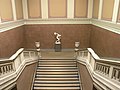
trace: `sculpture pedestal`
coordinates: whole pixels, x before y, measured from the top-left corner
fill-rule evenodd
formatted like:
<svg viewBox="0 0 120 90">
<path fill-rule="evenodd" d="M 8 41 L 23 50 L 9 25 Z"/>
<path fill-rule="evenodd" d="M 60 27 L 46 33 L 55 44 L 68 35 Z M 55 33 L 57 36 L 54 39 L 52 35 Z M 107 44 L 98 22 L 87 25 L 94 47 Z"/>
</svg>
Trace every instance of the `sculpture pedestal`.
<svg viewBox="0 0 120 90">
<path fill-rule="evenodd" d="M 60 52 L 61 50 L 61 44 L 55 44 L 55 48 L 54 46 L 55 52 Z"/>
</svg>

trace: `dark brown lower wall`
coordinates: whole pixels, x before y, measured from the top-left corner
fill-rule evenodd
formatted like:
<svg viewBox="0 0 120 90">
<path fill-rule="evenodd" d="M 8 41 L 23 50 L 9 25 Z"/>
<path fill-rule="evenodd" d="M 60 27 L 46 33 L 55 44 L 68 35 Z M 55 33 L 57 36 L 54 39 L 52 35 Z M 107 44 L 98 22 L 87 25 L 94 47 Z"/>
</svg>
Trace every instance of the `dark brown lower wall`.
<svg viewBox="0 0 120 90">
<path fill-rule="evenodd" d="M 109 57 L 120 58 L 120 35 L 107 30 L 103 29 L 99 27 L 95 26 L 92 25 L 91 36 L 90 42 L 90 46 L 93 50 L 94 48 L 94 50 L 99 56 L 104 57 Z"/>
<path fill-rule="evenodd" d="M 23 26 L 15 28 L 14 29 L 3 32 L 0 33 L 0 58 L 4 58 L 9 57 L 14 54 L 17 50 L 23 46 L 23 42 L 24 36 Z"/>
<path fill-rule="evenodd" d="M 62 48 L 74 48 L 74 43 L 75 41 L 79 41 L 80 42 L 80 46 L 81 48 L 85 48 L 89 47 L 90 31 L 90 29 L 91 25 L 64 25 L 65 24 L 59 25 L 55 24 L 55 25 L 48 24 L 44 25 L 43 24 L 41 25 L 25 25 L 25 36 L 26 40 L 25 43 L 26 41 L 25 47 L 28 48 L 34 48 L 35 46 L 35 41 L 40 41 L 41 43 L 41 48 L 52 49 L 54 48 L 54 44 L 55 40 L 54 32 L 57 32 L 63 36 L 61 36 Z"/>
<path fill-rule="evenodd" d="M 17 90 L 31 90 L 31 87 L 34 74 L 36 67 L 37 64 L 35 63 L 36 64 L 32 64 L 26 67 L 22 73 L 17 81 Z"/>
<path fill-rule="evenodd" d="M 91 77 L 85 65 L 78 63 L 77 64 L 77 65 L 79 69 L 80 74 L 80 78 L 82 85 L 83 90 L 93 90 L 93 82 Z"/>
<path fill-rule="evenodd" d="M 93 25 L 85 25 L 81 24 L 77 25 L 72 25 L 58 24 L 60 25 L 54 24 L 42 24 L 40 25 L 27 25 L 15 28 L 11 30 L 0 33 L 0 58 L 4 58 L 9 57 L 16 52 L 19 48 L 23 47 L 28 48 L 35 48 L 35 41 L 40 41 L 41 43 L 41 48 L 52 49 L 54 48 L 55 38 L 54 34 L 52 33 L 56 32 L 60 33 L 62 36 L 61 35 L 62 48 L 66 49 L 67 48 L 74 48 L 74 43 L 75 41 L 79 41 L 80 43 L 80 48 L 86 48 L 90 47 L 95 50 L 95 51 L 99 56 L 104 57 L 111 57 L 120 58 L 120 35 L 98 27 Z"/>
</svg>

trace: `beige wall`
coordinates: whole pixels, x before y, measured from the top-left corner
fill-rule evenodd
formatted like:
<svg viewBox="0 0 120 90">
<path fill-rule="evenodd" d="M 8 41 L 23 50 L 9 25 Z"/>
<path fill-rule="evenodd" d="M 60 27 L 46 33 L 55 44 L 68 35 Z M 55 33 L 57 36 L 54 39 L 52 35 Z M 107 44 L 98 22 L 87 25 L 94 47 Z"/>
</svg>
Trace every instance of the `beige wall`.
<svg viewBox="0 0 120 90">
<path fill-rule="evenodd" d="M 18 20 L 21 19 L 23 19 L 23 11 L 22 0 L 15 0 L 16 12 L 16 16 Z"/>
<path fill-rule="evenodd" d="M 82 17 L 80 18 L 84 17 L 87 17 L 88 5 L 88 0 L 75 0 L 75 17 Z"/>
<path fill-rule="evenodd" d="M 113 13 L 114 3 L 115 0 L 103 0 L 103 4 L 102 15 L 102 19 L 107 20 L 112 20 Z"/>
<path fill-rule="evenodd" d="M 100 0 L 94 0 L 93 5 L 93 18 L 98 18 L 99 8 L 99 4 Z"/>
<path fill-rule="evenodd" d="M 48 5 L 49 10 L 48 8 L 48 13 L 50 18 L 55 18 L 53 17 L 62 18 L 60 17 L 64 18 L 67 17 L 67 0 L 49 0 L 48 4 L 49 6 Z"/>
<path fill-rule="evenodd" d="M 0 0 L 0 13 L 2 21 L 9 21 L 13 20 L 12 6 L 11 0 Z"/>
<path fill-rule="evenodd" d="M 88 15 L 93 12 L 93 13 L 93 18 L 97 18 L 102 19 L 101 18 L 105 20 L 112 20 L 112 16 L 116 16 L 117 15 L 113 15 L 114 2 L 117 0 L 103 0 L 102 5 L 101 2 L 100 4 L 101 0 L 93 0 L 93 5 L 91 4 L 92 0 L 68 0 L 70 1 L 64 0 L 15 0 L 15 2 L 10 0 L 1 0 L 0 11 L 0 16 L 2 19 L 2 21 L 16 20 L 15 18 L 20 19 L 24 18 L 23 17 L 23 13 L 25 19 L 32 18 L 46 18 L 44 19 L 53 18 L 83 18 L 92 17 Z M 88 8 L 92 8 L 93 6 L 93 11 L 90 9 Z M 24 5 L 22 8 L 22 3 L 24 3 Z M 24 6 L 24 10 L 22 10 L 22 9 Z M 101 8 L 102 6 L 102 10 Z M 24 14 L 23 12 L 24 11 Z"/>
<path fill-rule="evenodd" d="M 27 0 L 28 2 L 28 14 L 29 18 L 40 18 L 41 16 L 41 0 Z"/>
</svg>

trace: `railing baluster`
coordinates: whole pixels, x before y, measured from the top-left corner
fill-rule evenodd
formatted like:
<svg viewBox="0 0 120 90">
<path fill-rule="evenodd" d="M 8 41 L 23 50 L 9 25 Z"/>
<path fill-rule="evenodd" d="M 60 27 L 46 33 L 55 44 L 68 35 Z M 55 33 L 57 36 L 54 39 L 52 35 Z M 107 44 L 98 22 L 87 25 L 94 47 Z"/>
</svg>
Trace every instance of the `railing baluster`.
<svg viewBox="0 0 120 90">
<path fill-rule="evenodd" d="M 23 51 L 23 49 L 20 49 L 19 51 L 7 60 L 5 59 L 6 60 L 1 60 L 0 63 L 0 77 L 4 77 L 4 74 L 6 77 L 8 73 L 9 76 L 9 72 L 10 73 L 17 70 L 18 72 L 17 68 L 18 70 L 20 66 L 23 67 L 23 65 L 21 65 L 24 60 L 25 62 L 25 59 L 32 59 L 36 60 L 37 54 L 36 56 L 36 51 Z"/>
<path fill-rule="evenodd" d="M 118 78 L 119 80 L 118 81 L 120 82 L 120 69 L 119 71 Z"/>
<path fill-rule="evenodd" d="M 2 65 L 1 70 L 2 74 L 4 74 L 4 70 Z"/>
<path fill-rule="evenodd" d="M 6 66 L 4 66 L 4 72 L 7 73 Z"/>
<path fill-rule="evenodd" d="M 0 66 L 0 76 L 2 73 L 1 67 Z"/>
<path fill-rule="evenodd" d="M 9 68 L 9 64 L 7 67 L 6 65 L 7 72 L 10 72 Z"/>
</svg>

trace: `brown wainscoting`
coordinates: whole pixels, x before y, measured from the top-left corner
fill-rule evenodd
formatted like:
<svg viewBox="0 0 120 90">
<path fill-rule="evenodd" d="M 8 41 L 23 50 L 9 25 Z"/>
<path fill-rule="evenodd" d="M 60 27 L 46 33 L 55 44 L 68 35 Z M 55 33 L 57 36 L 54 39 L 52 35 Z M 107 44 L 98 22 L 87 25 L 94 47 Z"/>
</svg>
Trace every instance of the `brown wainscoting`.
<svg viewBox="0 0 120 90">
<path fill-rule="evenodd" d="M 26 66 L 24 70 L 20 76 L 17 81 L 17 90 L 31 90 L 32 81 L 34 77 L 34 71 L 35 73 L 37 63 L 33 63 L 35 64 L 32 64 L 28 66 Z"/>
<path fill-rule="evenodd" d="M 81 64 L 77 62 L 77 65 L 79 70 L 81 83 L 82 85 L 82 89 L 85 90 L 93 90 L 93 82 L 91 77 L 85 65 Z"/>
<path fill-rule="evenodd" d="M 12 55 L 21 47 L 23 46 L 24 36 L 23 26 L 15 28 L 14 29 L 3 32 L 0 33 L 0 58 L 10 57 Z"/>
<path fill-rule="evenodd" d="M 57 32 L 63 36 L 61 36 L 62 48 L 74 48 L 74 43 L 75 41 L 79 41 L 80 42 L 80 46 L 81 48 L 85 48 L 89 47 L 89 41 L 90 37 L 91 25 L 68 25 L 58 24 L 60 25 L 54 24 L 56 25 L 52 24 L 52 25 L 45 24 L 43 25 L 25 25 L 25 39 L 26 37 L 25 43 L 26 41 L 25 47 L 28 48 L 35 48 L 35 44 L 34 46 L 35 41 L 40 41 L 41 43 L 41 48 L 52 49 L 54 48 L 54 44 L 55 40 L 54 32 Z"/>
<path fill-rule="evenodd" d="M 92 25 L 91 36 L 90 43 L 90 47 L 95 50 L 95 51 L 99 56 L 104 57 L 109 57 L 120 58 L 120 35 L 107 30 L 101 28 L 96 26 Z"/>
</svg>

